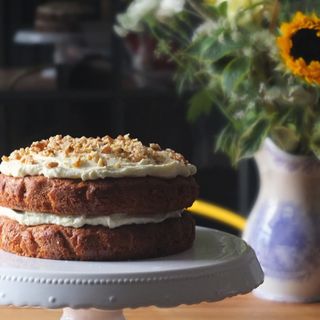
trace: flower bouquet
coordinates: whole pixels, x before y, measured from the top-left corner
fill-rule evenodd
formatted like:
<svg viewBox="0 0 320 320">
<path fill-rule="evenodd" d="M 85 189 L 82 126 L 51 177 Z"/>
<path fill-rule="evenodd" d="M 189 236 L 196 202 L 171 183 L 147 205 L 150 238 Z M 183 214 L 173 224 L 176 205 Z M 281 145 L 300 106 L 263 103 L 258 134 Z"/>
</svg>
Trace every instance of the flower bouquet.
<svg viewBox="0 0 320 320">
<path fill-rule="evenodd" d="M 125 12 L 118 15 L 115 29 L 118 34 L 125 36 L 130 32 L 149 32 L 158 40 L 156 54 L 164 56 L 176 65 L 176 74 L 175 78 L 179 92 L 187 91 L 192 93 L 187 114 L 189 120 L 194 121 L 201 115 L 210 113 L 213 107 L 218 108 L 227 120 L 225 126 L 218 136 L 216 142 L 216 148 L 228 154 L 233 163 L 237 163 L 240 159 L 253 156 L 268 136 L 284 151 L 295 154 L 320 156 L 320 29 L 320 20 L 317 15 L 320 10 L 318 1 L 298 0 L 132 0 Z"/>
<path fill-rule="evenodd" d="M 123 37 L 129 32 L 150 32 L 158 41 L 156 54 L 165 56 L 176 65 L 176 81 L 179 92 L 185 91 L 192 92 L 187 117 L 194 122 L 200 115 L 209 114 L 213 108 L 218 108 L 226 119 L 226 124 L 216 139 L 216 148 L 228 154 L 233 163 L 254 155 L 260 172 L 260 190 L 258 198 L 249 218 L 243 237 L 255 250 L 265 273 L 265 283 L 255 292 L 265 298 L 293 302 L 318 301 L 320 297 L 319 279 L 320 275 L 320 201 L 320 57 L 320 1 L 302 0 L 132 0 L 126 12 L 119 15 L 115 29 Z"/>
</svg>

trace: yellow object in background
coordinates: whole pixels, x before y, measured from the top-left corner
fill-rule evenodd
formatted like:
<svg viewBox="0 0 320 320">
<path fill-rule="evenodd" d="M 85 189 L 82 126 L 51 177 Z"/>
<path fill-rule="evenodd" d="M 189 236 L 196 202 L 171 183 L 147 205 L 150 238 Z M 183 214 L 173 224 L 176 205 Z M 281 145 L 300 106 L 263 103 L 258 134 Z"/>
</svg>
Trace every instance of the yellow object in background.
<svg viewBox="0 0 320 320">
<path fill-rule="evenodd" d="M 187 210 L 192 213 L 201 217 L 212 219 L 233 227 L 241 231 L 243 230 L 246 223 L 246 219 L 240 215 L 226 209 L 220 207 L 208 202 L 201 200 L 196 200 L 193 205 L 189 208 Z"/>
</svg>

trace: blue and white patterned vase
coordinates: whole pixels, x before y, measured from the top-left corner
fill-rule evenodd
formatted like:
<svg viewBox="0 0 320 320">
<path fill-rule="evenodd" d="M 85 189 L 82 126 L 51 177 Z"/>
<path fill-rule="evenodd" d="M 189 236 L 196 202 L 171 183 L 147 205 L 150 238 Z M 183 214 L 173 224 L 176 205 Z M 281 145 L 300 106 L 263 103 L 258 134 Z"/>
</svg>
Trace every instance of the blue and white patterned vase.
<svg viewBox="0 0 320 320">
<path fill-rule="evenodd" d="M 267 139 L 255 158 L 258 166 L 260 177 L 260 187 L 259 194 L 246 226 L 243 237 L 255 250 L 265 274 L 265 282 L 254 292 L 257 296 L 268 299 L 290 302 L 305 302 L 320 301 L 320 161 L 315 158 L 291 155 L 278 148 L 271 140 Z"/>
</svg>

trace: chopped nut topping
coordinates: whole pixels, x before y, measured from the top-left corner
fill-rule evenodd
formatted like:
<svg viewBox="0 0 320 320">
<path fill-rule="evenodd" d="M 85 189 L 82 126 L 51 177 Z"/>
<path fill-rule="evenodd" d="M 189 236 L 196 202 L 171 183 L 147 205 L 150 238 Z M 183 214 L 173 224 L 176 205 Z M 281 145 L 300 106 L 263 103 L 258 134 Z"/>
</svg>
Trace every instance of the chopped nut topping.
<svg viewBox="0 0 320 320">
<path fill-rule="evenodd" d="M 56 162 L 49 162 L 49 164 L 48 162 L 46 166 L 49 168 L 53 168 L 58 167 L 59 164 Z"/>
<path fill-rule="evenodd" d="M 40 141 L 39 141 L 32 143 L 32 144 L 30 148 L 31 148 L 31 150 L 36 152 L 44 150 L 45 147 L 47 146 L 48 142 L 44 140 Z"/>
<path fill-rule="evenodd" d="M 72 166 L 79 168 L 87 161 L 93 161 L 100 166 L 107 166 L 108 157 L 112 156 L 132 162 L 138 162 L 147 159 L 156 163 L 161 163 L 170 159 L 180 162 L 188 163 L 182 155 L 170 149 L 162 150 L 158 144 L 152 143 L 145 147 L 140 140 L 132 138 L 127 134 L 118 136 L 114 139 L 108 136 L 93 138 L 88 138 L 84 137 L 76 138 L 69 136 L 56 135 L 48 139 L 34 142 L 30 147 L 22 148 L 11 153 L 9 157 L 2 157 L 2 161 L 18 160 L 24 163 L 36 163 L 37 157 L 49 157 L 53 158 L 59 156 L 66 158 L 71 158 Z M 57 166 L 55 160 L 48 163 L 50 168 Z"/>
<path fill-rule="evenodd" d="M 82 163 L 82 161 L 81 157 L 78 157 L 76 161 L 72 164 L 72 166 L 77 168 L 81 167 Z"/>
<path fill-rule="evenodd" d="M 31 156 L 24 156 L 21 158 L 21 162 L 25 164 L 30 164 L 34 165 L 32 164 L 37 164 L 37 160 L 36 162 Z"/>
<path fill-rule="evenodd" d="M 149 145 L 152 150 L 156 151 L 160 151 L 161 149 L 162 148 L 158 145 L 160 144 L 152 143 Z"/>
<path fill-rule="evenodd" d="M 118 162 L 114 164 L 114 167 L 117 169 L 119 169 L 121 166 L 122 165 Z"/>
<path fill-rule="evenodd" d="M 65 151 L 65 155 L 68 155 L 74 151 L 74 148 L 70 145 L 68 145 L 66 149 L 63 151 Z"/>
<path fill-rule="evenodd" d="M 98 166 L 102 167 L 106 165 L 105 162 L 102 158 L 99 158 L 98 165 Z"/>
<path fill-rule="evenodd" d="M 14 160 L 19 160 L 23 157 L 22 156 L 18 150 L 17 152 L 13 152 L 13 155 L 12 156 Z"/>
<path fill-rule="evenodd" d="M 101 152 L 107 154 L 111 153 L 112 151 L 112 149 L 110 145 L 106 145 L 102 148 Z"/>
</svg>

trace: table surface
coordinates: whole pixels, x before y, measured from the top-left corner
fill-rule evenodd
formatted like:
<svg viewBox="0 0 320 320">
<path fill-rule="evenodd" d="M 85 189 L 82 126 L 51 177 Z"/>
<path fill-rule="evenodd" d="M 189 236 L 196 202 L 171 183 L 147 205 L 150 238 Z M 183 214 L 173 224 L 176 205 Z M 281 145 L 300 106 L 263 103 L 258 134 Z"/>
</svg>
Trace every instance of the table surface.
<svg viewBox="0 0 320 320">
<path fill-rule="evenodd" d="M 320 303 L 308 304 L 289 304 L 273 302 L 258 299 L 251 294 L 229 298 L 219 302 L 211 303 L 203 303 L 191 306 L 180 306 L 175 308 L 163 309 L 153 307 L 141 308 L 134 310 L 126 309 L 125 314 L 128 320 L 192 320 L 196 319 L 207 320 L 217 319 L 222 320 L 242 320 L 246 319 L 273 320 L 287 319 L 294 320 L 312 320 L 317 319 L 320 313 Z M 62 310 L 23 309 L 25 308 L 4 307 L 0 307 L 0 320 L 59 320 Z"/>
</svg>

